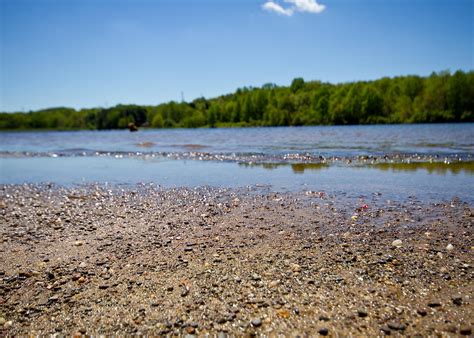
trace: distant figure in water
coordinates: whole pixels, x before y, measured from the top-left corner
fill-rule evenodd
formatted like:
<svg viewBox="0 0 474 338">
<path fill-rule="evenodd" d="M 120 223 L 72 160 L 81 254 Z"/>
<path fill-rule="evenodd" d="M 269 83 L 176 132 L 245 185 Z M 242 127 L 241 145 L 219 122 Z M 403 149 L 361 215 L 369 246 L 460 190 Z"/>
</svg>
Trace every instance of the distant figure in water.
<svg viewBox="0 0 474 338">
<path fill-rule="evenodd" d="M 128 125 L 128 128 L 130 132 L 134 132 L 138 131 L 138 129 L 136 125 L 132 122 L 131 121 Z"/>
</svg>

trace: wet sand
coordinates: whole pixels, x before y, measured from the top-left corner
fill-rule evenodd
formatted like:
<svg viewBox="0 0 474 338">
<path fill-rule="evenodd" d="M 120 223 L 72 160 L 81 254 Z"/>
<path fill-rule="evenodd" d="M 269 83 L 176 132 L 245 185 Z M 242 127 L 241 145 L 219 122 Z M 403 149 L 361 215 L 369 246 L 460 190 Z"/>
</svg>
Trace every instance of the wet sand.
<svg viewBox="0 0 474 338">
<path fill-rule="evenodd" d="M 410 198 L 404 201 L 387 201 L 380 193 L 354 200 L 344 195 L 328 196 L 322 192 L 272 193 L 262 188 L 244 189 L 162 189 L 151 186 L 139 186 L 131 188 L 89 186 L 70 188 L 42 185 L 1 185 L 0 191 L 1 224 L 0 323 L 3 327 L 2 335 L 39 334 L 95 334 L 246 335 L 338 336 L 415 335 L 470 335 L 474 324 L 473 211 L 472 206 L 457 200 L 440 204 L 427 204 Z"/>
</svg>

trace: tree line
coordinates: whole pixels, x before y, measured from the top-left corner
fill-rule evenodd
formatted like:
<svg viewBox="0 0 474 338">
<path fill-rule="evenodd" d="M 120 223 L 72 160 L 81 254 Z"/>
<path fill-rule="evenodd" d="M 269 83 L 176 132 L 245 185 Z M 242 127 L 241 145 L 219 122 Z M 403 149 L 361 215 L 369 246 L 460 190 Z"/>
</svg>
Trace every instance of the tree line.
<svg viewBox="0 0 474 338">
<path fill-rule="evenodd" d="M 236 126 L 290 126 L 313 125 L 378 124 L 441 122 L 474 122 L 474 71 L 458 71 L 454 72 L 444 71 L 425 77 L 413 75 L 337 84 L 314 81 L 306 82 L 301 78 L 294 79 L 290 86 L 279 86 L 269 83 L 259 87 L 246 87 L 237 89 L 234 93 L 210 99 L 199 98 L 189 102 L 169 102 L 154 106 L 132 105 L 119 105 L 109 108 L 77 109 L 62 107 L 24 113 L 0 113 L 0 129 L 44 129 L 63 130 L 86 129 L 126 129 L 130 121 L 139 127 L 169 128 L 227 127 Z"/>
</svg>

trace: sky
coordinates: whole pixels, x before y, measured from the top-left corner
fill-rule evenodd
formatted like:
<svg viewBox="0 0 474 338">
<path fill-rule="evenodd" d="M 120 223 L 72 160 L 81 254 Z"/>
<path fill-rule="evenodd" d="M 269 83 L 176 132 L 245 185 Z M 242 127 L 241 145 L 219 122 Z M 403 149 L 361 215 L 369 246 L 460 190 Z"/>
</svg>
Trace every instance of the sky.
<svg viewBox="0 0 474 338">
<path fill-rule="evenodd" d="M 428 75 L 434 71 L 474 70 L 473 0 L 137 0 L 0 0 L 0 112 L 26 111 L 61 106 L 78 108 L 108 107 L 118 104 L 157 104 L 183 98 L 189 101 L 201 96 L 212 97 L 233 92 L 240 87 L 268 84 L 289 85 L 294 77 L 335 83 L 411 74 Z"/>
</svg>

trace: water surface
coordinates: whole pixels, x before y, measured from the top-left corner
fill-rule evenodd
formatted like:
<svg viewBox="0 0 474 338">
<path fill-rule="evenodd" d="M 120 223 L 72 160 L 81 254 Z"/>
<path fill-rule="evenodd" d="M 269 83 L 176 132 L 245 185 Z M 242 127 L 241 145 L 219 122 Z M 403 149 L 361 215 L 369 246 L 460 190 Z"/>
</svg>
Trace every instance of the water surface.
<svg viewBox="0 0 474 338">
<path fill-rule="evenodd" d="M 207 185 L 229 187 L 263 186 L 276 191 L 291 191 L 308 190 L 356 196 L 380 193 L 387 198 L 403 200 L 413 196 L 422 200 L 445 201 L 457 197 L 472 204 L 474 185 L 474 124 L 428 124 L 416 125 L 305 127 L 177 130 L 143 130 L 136 133 L 124 131 L 32 132 L 0 132 L 0 184 L 39 183 L 49 182 L 65 185 L 96 183 L 122 184 L 153 183 L 166 187 L 191 187 Z M 385 157 L 384 154 L 417 154 L 409 157 Z M 325 161 L 330 156 L 343 158 L 339 161 Z M 222 154 L 207 157 L 208 161 L 199 161 L 207 154 Z M 351 161 L 354 156 L 361 156 L 361 161 Z"/>
<path fill-rule="evenodd" d="M 389 153 L 456 154 L 474 154 L 474 123 L 458 124 L 379 125 L 367 126 L 336 126 L 290 127 L 223 129 L 181 129 L 159 130 L 142 130 L 134 134 L 124 130 L 118 131 L 29 132 L 0 132 L 0 152 L 29 152 L 33 153 L 52 152 L 71 154 L 79 154 L 93 152 L 189 152 L 197 151 L 212 153 L 254 153 L 270 155 L 278 155 L 292 153 L 307 153 L 315 155 L 337 156 L 378 155 Z"/>
</svg>

